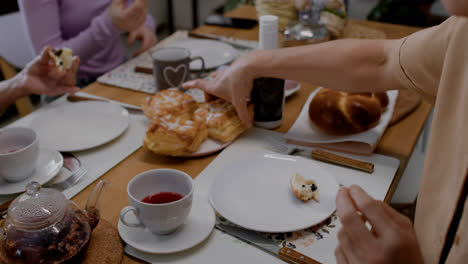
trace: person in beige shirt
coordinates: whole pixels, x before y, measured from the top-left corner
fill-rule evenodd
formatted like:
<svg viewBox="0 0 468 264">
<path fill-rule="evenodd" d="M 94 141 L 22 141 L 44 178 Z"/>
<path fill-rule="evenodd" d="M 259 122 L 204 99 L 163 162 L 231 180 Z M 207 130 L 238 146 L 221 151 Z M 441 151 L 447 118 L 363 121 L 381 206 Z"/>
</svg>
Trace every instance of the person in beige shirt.
<svg viewBox="0 0 468 264">
<path fill-rule="evenodd" d="M 434 114 L 428 151 L 417 203 L 414 228 L 410 220 L 382 202 L 374 200 L 359 187 L 341 188 L 337 196 L 337 213 L 343 226 L 338 234 L 339 244 L 335 251 L 337 263 L 468 263 L 468 183 L 467 179 L 468 157 L 468 20 L 468 1 L 443 0 L 446 9 L 455 15 L 442 24 L 419 32 L 400 40 L 340 40 L 308 46 L 266 51 L 254 51 L 233 63 L 230 67 L 214 74 L 212 80 L 196 80 L 185 83 L 184 88 L 201 88 L 207 92 L 232 102 L 245 126 L 251 126 L 251 118 L 248 112 L 246 99 L 250 94 L 254 78 L 262 77 L 274 77 L 301 81 L 348 92 L 385 91 L 395 89 L 410 89 L 418 92 L 434 105 Z M 365 225 L 366 220 L 373 226 L 371 232 Z"/>
</svg>

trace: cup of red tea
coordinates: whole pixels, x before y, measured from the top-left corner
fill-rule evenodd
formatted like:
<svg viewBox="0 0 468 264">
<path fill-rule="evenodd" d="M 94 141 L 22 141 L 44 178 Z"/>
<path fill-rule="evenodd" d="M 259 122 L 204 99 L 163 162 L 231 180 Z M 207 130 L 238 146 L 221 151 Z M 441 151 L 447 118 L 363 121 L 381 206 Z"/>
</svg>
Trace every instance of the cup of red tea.
<svg viewBox="0 0 468 264">
<path fill-rule="evenodd" d="M 36 167 L 36 163 L 39 155 L 39 146 L 37 134 L 32 129 L 24 127 L 11 127 L 9 128 L 0 129 L 0 177 L 9 182 L 16 182 L 21 181 L 31 176 Z"/>
<path fill-rule="evenodd" d="M 172 169 L 156 169 L 141 173 L 133 178 L 127 185 L 127 190 L 130 206 L 123 208 L 120 214 L 120 219 L 123 224 L 130 227 L 145 228 L 158 235 L 172 233 L 183 224 L 189 214 L 192 205 L 193 193 L 193 185 L 192 178 L 184 172 Z M 136 217 L 139 222 L 130 222 L 126 220 L 126 214 L 132 212 Z"/>
</svg>

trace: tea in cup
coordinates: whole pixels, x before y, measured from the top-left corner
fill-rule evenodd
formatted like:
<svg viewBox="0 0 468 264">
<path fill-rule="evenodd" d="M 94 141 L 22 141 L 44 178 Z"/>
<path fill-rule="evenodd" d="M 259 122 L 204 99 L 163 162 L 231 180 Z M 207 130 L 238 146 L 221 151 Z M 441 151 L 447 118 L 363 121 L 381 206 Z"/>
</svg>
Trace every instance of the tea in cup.
<svg viewBox="0 0 468 264">
<path fill-rule="evenodd" d="M 37 134 L 32 129 L 24 127 L 13 127 L 9 128 L 0 129 L 0 177 L 9 182 L 16 182 L 21 181 L 31 176 L 36 167 L 36 163 L 39 155 L 39 146 Z"/>
<path fill-rule="evenodd" d="M 172 233 L 183 224 L 189 214 L 192 205 L 193 193 L 193 185 L 192 178 L 184 172 L 172 169 L 156 169 L 141 173 L 133 178 L 127 185 L 127 190 L 130 206 L 123 208 L 120 214 L 120 219 L 123 224 L 130 227 L 146 228 L 155 234 L 159 235 Z M 138 223 L 133 223 L 126 221 L 125 215 L 131 212 L 138 218 Z"/>
</svg>

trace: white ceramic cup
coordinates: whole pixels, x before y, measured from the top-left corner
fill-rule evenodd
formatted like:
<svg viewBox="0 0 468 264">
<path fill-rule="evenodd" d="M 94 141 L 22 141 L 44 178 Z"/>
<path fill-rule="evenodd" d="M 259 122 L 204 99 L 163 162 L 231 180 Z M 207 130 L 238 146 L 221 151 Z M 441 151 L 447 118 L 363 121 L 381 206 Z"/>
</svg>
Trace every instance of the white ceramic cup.
<svg viewBox="0 0 468 264">
<path fill-rule="evenodd" d="M 37 135 L 32 129 L 24 127 L 12 127 L 10 128 L 0 129 L 0 177 L 9 182 L 16 182 L 21 181 L 31 176 L 36 167 L 36 163 L 39 155 L 39 144 Z"/>
<path fill-rule="evenodd" d="M 143 228 L 145 227 L 153 233 L 159 235 L 172 233 L 183 224 L 189 214 L 192 205 L 193 193 L 193 185 L 192 178 L 184 172 L 172 169 L 156 169 L 144 172 L 136 176 L 128 183 L 127 188 L 128 198 L 131 205 L 122 209 L 120 215 L 120 219 L 122 223 L 130 227 L 136 227 Z M 183 198 L 173 202 L 161 204 L 153 204 L 141 202 L 146 197 L 161 192 L 175 192 L 181 194 Z M 137 218 L 140 223 L 133 223 L 126 221 L 125 215 L 131 211 Z"/>
</svg>

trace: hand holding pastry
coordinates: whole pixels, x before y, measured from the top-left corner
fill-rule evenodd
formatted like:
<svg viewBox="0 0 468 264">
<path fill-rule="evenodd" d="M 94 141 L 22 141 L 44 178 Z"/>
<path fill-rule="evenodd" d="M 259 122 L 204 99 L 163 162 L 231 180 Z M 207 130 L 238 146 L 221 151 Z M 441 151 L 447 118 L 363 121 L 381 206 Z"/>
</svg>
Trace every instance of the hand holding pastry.
<svg viewBox="0 0 468 264">
<path fill-rule="evenodd" d="M 19 83 L 20 87 L 24 89 L 24 94 L 44 94 L 53 96 L 66 93 L 79 91 L 79 88 L 75 86 L 76 80 L 76 75 L 79 64 L 79 58 L 75 56 L 75 57 L 68 56 L 69 52 L 66 52 L 68 55 L 63 57 L 66 58 L 66 63 L 62 65 L 56 65 L 56 63 L 52 62 L 50 54 L 52 50 L 50 47 L 46 47 L 42 50 L 41 54 L 28 64 L 15 78 Z"/>
</svg>

